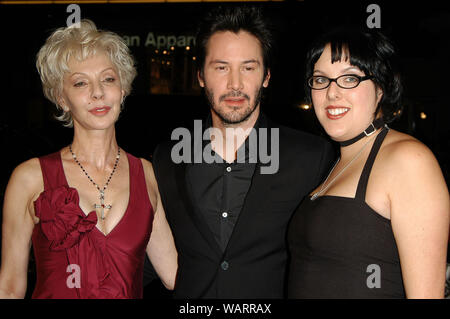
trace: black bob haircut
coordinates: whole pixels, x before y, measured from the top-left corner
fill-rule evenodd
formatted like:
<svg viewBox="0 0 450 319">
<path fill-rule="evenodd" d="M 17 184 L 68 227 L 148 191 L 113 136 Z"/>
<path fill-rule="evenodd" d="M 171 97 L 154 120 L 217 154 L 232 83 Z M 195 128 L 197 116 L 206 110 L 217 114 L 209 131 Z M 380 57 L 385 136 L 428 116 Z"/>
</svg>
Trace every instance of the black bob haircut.
<svg viewBox="0 0 450 319">
<path fill-rule="evenodd" d="M 273 35 L 268 23 L 264 18 L 260 8 L 252 6 L 231 6 L 227 7 L 219 6 L 208 12 L 208 13 L 200 23 L 197 31 L 196 42 L 197 67 L 203 78 L 204 65 L 207 52 L 207 45 L 211 36 L 217 32 L 224 32 L 229 31 L 237 34 L 241 31 L 245 31 L 256 37 L 260 43 L 262 52 L 264 69 L 264 78 L 270 68 L 271 52 L 273 44 Z"/>
<path fill-rule="evenodd" d="M 349 57 L 349 64 L 357 67 L 364 73 L 373 77 L 372 80 L 382 91 L 383 95 L 377 107 L 375 114 L 381 109 L 384 120 L 388 124 L 400 116 L 402 108 L 401 95 L 402 97 L 403 88 L 399 72 L 399 66 L 393 43 L 388 38 L 378 31 L 374 30 L 363 30 L 355 28 L 346 27 L 342 27 L 320 37 L 307 52 L 306 61 L 306 68 L 304 85 L 307 101 L 311 104 L 311 89 L 307 83 L 307 79 L 313 75 L 315 64 L 320 57 L 326 46 L 330 45 L 331 49 L 332 63 L 344 60 Z"/>
</svg>

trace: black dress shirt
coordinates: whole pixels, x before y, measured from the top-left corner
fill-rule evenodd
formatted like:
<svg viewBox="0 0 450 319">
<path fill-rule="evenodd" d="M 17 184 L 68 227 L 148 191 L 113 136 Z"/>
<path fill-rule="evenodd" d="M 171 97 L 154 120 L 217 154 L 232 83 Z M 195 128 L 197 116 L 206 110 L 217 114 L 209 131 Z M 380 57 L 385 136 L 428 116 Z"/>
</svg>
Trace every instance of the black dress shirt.
<svg viewBox="0 0 450 319">
<path fill-rule="evenodd" d="M 238 219 L 251 183 L 257 162 L 256 154 L 251 154 L 250 149 L 250 143 L 257 142 L 257 139 L 252 139 L 246 138 L 245 142 L 238 148 L 237 154 L 245 150 L 245 161 L 242 161 L 239 154 L 233 163 L 228 163 L 212 150 L 211 154 L 215 159 L 213 163 L 197 163 L 188 165 L 186 177 L 192 199 L 205 219 L 218 244 L 224 251 L 232 234 L 235 225 Z M 206 127 L 211 127 L 211 119 L 209 118 L 206 123 Z M 259 117 L 254 127 L 257 136 L 257 130 L 259 121 Z M 204 141 L 203 145 L 205 148 L 209 141 Z"/>
</svg>

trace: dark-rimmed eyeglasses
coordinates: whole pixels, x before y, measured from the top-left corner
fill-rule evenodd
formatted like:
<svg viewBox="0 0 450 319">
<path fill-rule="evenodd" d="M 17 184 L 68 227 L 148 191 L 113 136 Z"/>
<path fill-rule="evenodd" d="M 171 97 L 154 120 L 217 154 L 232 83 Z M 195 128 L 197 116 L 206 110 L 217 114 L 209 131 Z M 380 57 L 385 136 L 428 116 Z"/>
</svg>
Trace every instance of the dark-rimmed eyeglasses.
<svg viewBox="0 0 450 319">
<path fill-rule="evenodd" d="M 346 75 L 342 75 L 336 78 L 330 78 L 323 76 L 312 76 L 307 80 L 308 85 L 311 89 L 318 90 L 326 89 L 330 86 L 331 82 L 335 82 L 340 88 L 347 89 L 351 89 L 356 87 L 363 81 L 374 78 L 371 76 L 364 76 L 362 77 L 357 75 L 351 74 Z"/>
</svg>

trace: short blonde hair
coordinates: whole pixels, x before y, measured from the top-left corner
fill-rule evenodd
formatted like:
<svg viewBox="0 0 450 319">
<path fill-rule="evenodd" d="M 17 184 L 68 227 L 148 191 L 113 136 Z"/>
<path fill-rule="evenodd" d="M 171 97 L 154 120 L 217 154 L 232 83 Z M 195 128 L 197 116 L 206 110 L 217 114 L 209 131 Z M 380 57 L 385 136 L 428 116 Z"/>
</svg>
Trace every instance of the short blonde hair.
<svg viewBox="0 0 450 319">
<path fill-rule="evenodd" d="M 137 73 L 135 67 L 135 62 L 124 40 L 117 34 L 109 31 L 97 30 L 96 25 L 91 20 L 83 19 L 80 23 L 67 27 L 60 28 L 55 31 L 47 38 L 46 42 L 38 52 L 36 62 L 36 66 L 42 81 L 44 95 L 57 106 L 58 110 L 63 111 L 62 115 L 55 118 L 63 122 L 65 127 L 73 127 L 73 120 L 70 112 L 65 112 L 59 104 L 58 99 L 62 92 L 64 75 L 69 71 L 68 62 L 72 57 L 82 61 L 89 57 L 99 52 L 105 52 L 118 71 L 120 82 L 126 96 L 130 94 L 131 90 L 131 85 Z"/>
</svg>

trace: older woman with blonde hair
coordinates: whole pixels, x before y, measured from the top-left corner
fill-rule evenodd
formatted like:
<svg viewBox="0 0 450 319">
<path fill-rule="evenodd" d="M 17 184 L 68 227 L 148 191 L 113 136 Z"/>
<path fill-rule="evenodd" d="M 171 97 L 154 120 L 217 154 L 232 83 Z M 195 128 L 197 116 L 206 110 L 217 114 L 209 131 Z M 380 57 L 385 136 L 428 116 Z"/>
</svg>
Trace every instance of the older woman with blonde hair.
<svg viewBox="0 0 450 319">
<path fill-rule="evenodd" d="M 2 256 L 0 274 L 0 297 L 7 298 L 24 297 L 27 286 L 27 269 L 31 242 L 34 250 L 37 270 L 37 281 L 32 298 L 143 298 L 142 280 L 144 260 L 146 251 L 163 284 L 169 289 L 173 288 L 177 266 L 177 255 L 171 232 L 166 220 L 152 166 L 146 159 L 139 159 L 121 149 L 116 142 L 115 126 L 126 96 L 130 93 L 132 82 L 136 75 L 133 59 L 124 41 L 115 33 L 98 30 L 92 21 L 82 20 L 80 24 L 56 30 L 48 39 L 37 55 L 37 68 L 41 77 L 45 96 L 57 106 L 61 113 L 57 118 L 74 129 L 73 142 L 56 153 L 28 160 L 17 167 L 12 174 L 5 195 L 3 214 Z"/>
</svg>

